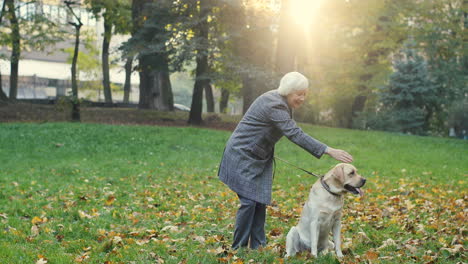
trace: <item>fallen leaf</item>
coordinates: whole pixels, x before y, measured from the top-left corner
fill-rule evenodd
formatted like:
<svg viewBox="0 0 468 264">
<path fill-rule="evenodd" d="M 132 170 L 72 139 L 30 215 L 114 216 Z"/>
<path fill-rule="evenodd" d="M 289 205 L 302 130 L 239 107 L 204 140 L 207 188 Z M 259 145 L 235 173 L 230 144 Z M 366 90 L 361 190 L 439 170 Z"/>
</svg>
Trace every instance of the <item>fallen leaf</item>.
<svg viewBox="0 0 468 264">
<path fill-rule="evenodd" d="M 112 240 L 112 244 L 115 245 L 122 244 L 123 242 L 122 238 L 119 236 L 114 236 Z"/>
<path fill-rule="evenodd" d="M 219 247 L 215 249 L 208 249 L 207 252 L 213 254 L 217 255 L 223 253 L 225 250 L 221 247 Z"/>
<path fill-rule="evenodd" d="M 43 223 L 43 219 L 39 217 L 35 216 L 31 221 L 33 225 L 34 225 L 38 224 Z"/>
<path fill-rule="evenodd" d="M 406 248 L 413 254 L 415 254 L 417 252 L 417 248 L 411 245 L 405 245 Z"/>
<path fill-rule="evenodd" d="M 199 242 L 203 244 L 204 242 L 205 244 L 205 240 L 206 241 L 204 237 L 200 236 L 195 236 L 194 239 Z"/>
<path fill-rule="evenodd" d="M 377 252 L 370 250 L 365 253 L 365 258 L 368 260 L 374 260 L 378 259 L 379 255 Z"/>
<path fill-rule="evenodd" d="M 464 252 L 465 250 L 463 246 L 463 245 L 458 244 L 456 245 L 455 245 L 451 248 L 441 248 L 441 250 L 443 250 L 447 251 L 452 254 L 455 254 L 460 252 Z"/>
<path fill-rule="evenodd" d="M 112 205 L 115 200 L 115 196 L 113 195 L 109 195 L 105 203 L 108 207 L 109 206 Z"/>
<path fill-rule="evenodd" d="M 176 226 L 165 226 L 165 227 L 161 229 L 161 231 L 165 231 L 167 230 L 171 232 L 176 232 L 178 231 L 178 227 Z"/>
<path fill-rule="evenodd" d="M 33 225 L 31 228 L 31 236 L 34 237 L 38 236 L 40 232 L 38 227 L 37 225 Z"/>
<path fill-rule="evenodd" d="M 391 246 L 396 246 L 396 242 L 392 239 L 390 238 L 385 241 L 384 242 L 379 248 L 376 249 L 379 250 L 380 250 L 386 247 Z"/>
<path fill-rule="evenodd" d="M 94 217 L 81 210 L 78 211 L 80 218 L 84 219 L 87 218 L 85 219 L 90 219 Z"/>
<path fill-rule="evenodd" d="M 47 264 L 48 263 L 47 259 L 43 258 L 39 258 L 36 262 L 36 264 Z"/>
</svg>

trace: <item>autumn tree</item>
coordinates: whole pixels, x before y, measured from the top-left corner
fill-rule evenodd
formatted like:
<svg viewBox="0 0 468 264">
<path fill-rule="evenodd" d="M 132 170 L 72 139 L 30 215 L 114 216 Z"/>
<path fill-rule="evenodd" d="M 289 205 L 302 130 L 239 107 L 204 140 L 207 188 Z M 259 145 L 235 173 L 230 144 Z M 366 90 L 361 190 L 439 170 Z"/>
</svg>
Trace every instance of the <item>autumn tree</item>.
<svg viewBox="0 0 468 264">
<path fill-rule="evenodd" d="M 121 0 L 117 1 L 113 0 L 86 0 L 86 3 L 89 5 L 89 9 L 98 19 L 102 17 L 104 28 L 102 47 L 102 64 L 103 86 L 105 101 L 108 104 L 112 104 L 112 96 L 110 80 L 110 69 L 109 56 L 110 52 L 109 50 L 112 37 L 113 34 L 128 33 L 130 28 L 130 3 L 126 0 Z"/>
<path fill-rule="evenodd" d="M 132 4 L 132 10 L 133 32 L 131 39 L 125 45 L 126 54 L 136 54 L 139 62 L 137 68 L 140 75 L 140 90 L 139 107 L 169 111 L 173 111 L 173 96 L 171 84 L 169 77 L 170 69 L 169 70 L 170 52 L 174 50 L 166 44 L 170 42 L 172 35 L 177 33 L 169 28 L 176 23 L 177 17 L 172 1 L 133 0 Z"/>
</svg>

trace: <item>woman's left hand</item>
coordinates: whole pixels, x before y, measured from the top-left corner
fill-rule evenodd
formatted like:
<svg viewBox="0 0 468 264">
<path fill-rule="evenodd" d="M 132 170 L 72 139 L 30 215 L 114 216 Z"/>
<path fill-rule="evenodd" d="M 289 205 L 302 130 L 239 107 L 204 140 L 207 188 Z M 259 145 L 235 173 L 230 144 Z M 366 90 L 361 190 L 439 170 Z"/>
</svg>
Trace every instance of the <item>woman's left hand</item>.
<svg viewBox="0 0 468 264">
<path fill-rule="evenodd" d="M 333 158 L 339 161 L 346 163 L 350 163 L 353 161 L 353 157 L 350 154 L 343 150 L 331 148 L 332 147 L 327 147 L 325 154 L 327 154 L 331 156 Z"/>
</svg>

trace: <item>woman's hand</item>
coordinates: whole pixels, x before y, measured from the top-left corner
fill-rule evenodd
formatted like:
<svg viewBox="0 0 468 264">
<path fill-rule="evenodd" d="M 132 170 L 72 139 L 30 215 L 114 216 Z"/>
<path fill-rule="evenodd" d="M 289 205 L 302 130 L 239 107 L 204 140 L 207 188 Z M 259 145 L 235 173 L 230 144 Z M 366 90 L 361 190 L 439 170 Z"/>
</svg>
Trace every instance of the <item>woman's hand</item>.
<svg viewBox="0 0 468 264">
<path fill-rule="evenodd" d="M 327 154 L 331 156 L 333 158 L 339 161 L 347 163 L 351 163 L 353 161 L 353 157 L 350 154 L 343 150 L 331 148 L 332 147 L 327 147 L 326 151 L 325 149 L 325 154 Z"/>
</svg>

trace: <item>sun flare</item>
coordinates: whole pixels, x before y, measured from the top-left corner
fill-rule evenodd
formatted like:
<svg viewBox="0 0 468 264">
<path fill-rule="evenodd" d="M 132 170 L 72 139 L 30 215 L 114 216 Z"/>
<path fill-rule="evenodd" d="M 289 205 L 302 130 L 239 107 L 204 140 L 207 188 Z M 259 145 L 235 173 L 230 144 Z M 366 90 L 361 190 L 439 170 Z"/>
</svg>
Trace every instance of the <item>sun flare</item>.
<svg viewBox="0 0 468 264">
<path fill-rule="evenodd" d="M 290 14 L 296 24 L 300 25 L 305 28 L 307 28 L 311 26 L 313 16 L 316 14 L 320 5 L 321 0 L 290 0 Z"/>
</svg>

